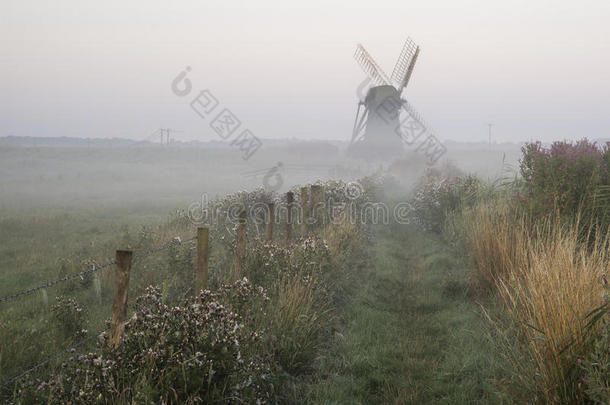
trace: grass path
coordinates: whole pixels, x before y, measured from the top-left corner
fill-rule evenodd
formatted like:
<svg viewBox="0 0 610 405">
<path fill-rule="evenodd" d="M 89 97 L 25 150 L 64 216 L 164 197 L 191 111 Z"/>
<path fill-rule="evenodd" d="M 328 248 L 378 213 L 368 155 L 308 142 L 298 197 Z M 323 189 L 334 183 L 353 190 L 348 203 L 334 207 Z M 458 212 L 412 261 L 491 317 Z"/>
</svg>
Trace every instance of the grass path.
<svg viewBox="0 0 610 405">
<path fill-rule="evenodd" d="M 433 236 L 410 230 L 406 227 L 376 228 L 372 253 L 372 268 L 364 270 L 361 281 L 357 281 L 350 303 L 346 307 L 344 321 L 335 334 L 332 347 L 321 361 L 319 372 L 322 378 L 311 387 L 309 404 L 488 404 L 501 402 L 493 393 L 491 377 L 500 371 L 489 340 L 485 334 L 486 328 L 481 318 L 479 306 L 465 294 L 465 272 L 443 244 Z"/>
</svg>

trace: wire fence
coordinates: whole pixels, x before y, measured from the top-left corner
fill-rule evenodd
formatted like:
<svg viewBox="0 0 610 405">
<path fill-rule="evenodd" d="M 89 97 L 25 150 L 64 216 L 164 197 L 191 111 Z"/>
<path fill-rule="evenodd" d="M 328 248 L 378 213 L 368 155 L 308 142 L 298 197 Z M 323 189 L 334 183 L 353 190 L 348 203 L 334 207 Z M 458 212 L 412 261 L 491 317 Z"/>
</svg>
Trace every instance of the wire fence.
<svg viewBox="0 0 610 405">
<path fill-rule="evenodd" d="M 134 259 L 143 258 L 151 255 L 158 252 L 166 250 L 173 246 L 185 244 L 196 240 L 198 237 L 194 237 L 184 240 L 178 239 L 180 238 L 175 238 L 171 241 L 159 247 L 146 250 L 142 252 L 136 253 L 133 256 Z"/>
<path fill-rule="evenodd" d="M 29 295 L 37 291 L 79 278 L 84 280 L 84 277 L 102 270 L 116 264 L 117 272 L 116 277 L 115 298 L 113 306 L 113 316 L 110 326 L 58 352 L 39 363 L 26 369 L 18 374 L 1 383 L 0 388 L 13 384 L 58 359 L 67 353 L 75 352 L 76 350 L 110 329 L 110 335 L 111 343 L 118 345 L 125 321 L 124 316 L 127 306 L 127 293 L 129 286 L 129 273 L 133 260 L 139 260 L 174 247 L 197 241 L 197 265 L 194 280 L 181 291 L 173 296 L 177 297 L 188 294 L 195 289 L 203 288 L 208 289 L 209 275 L 208 259 L 210 258 L 208 239 L 209 231 L 199 227 L 197 236 L 183 240 L 177 237 L 158 247 L 134 253 L 127 251 L 117 251 L 116 259 L 107 262 L 101 265 L 94 265 L 90 268 L 20 291 L 0 297 L 0 304 L 24 296 Z M 242 269 L 246 251 L 246 239 L 247 221 L 239 223 L 235 249 L 235 264 L 238 269 Z M 218 274 L 221 268 L 228 265 L 231 259 L 228 255 L 223 261 L 212 268 L 212 274 Z M 268 218 L 266 226 L 266 233 L 271 239 L 273 222 Z M 246 218 L 246 210 L 239 215 Z"/>
<path fill-rule="evenodd" d="M 1 383 L 0 387 L 4 388 L 20 380 L 30 374 L 69 353 L 74 353 L 79 348 L 101 336 L 101 335 L 106 332 L 111 328 L 108 326 L 97 332 L 93 335 L 87 337 L 67 348 L 54 354 L 43 361 L 25 370 L 19 374 Z M 192 284 L 180 291 L 177 295 L 187 295 L 194 289 Z M 219 265 L 213 268 L 213 272 L 218 272 L 222 266 Z M 195 238 L 181 242 L 184 243 L 194 240 Z M 162 251 L 155 248 L 155 252 Z M 164 249 L 161 250 L 166 250 L 169 246 Z M 136 313 L 135 311 L 132 318 Z"/>
<path fill-rule="evenodd" d="M 86 276 L 117 264 L 116 260 L 112 260 L 100 265 L 94 265 L 92 268 L 68 275 L 59 279 L 54 280 L 20 291 L 5 296 L 0 298 L 0 303 L 6 302 L 58 284 L 79 278 L 83 279 Z M 109 330 L 109 326 L 94 334 L 85 338 L 73 345 L 56 353 L 45 360 L 29 368 L 1 383 L 0 388 L 3 388 L 15 383 L 32 373 L 60 358 L 66 354 L 75 352 L 77 349 L 97 338 L 103 333 Z M 141 259 L 166 250 L 172 247 L 189 243 L 197 240 L 197 236 L 183 240 L 176 238 L 158 247 L 138 252 L 133 255 L 133 259 Z M 192 283 L 177 295 L 186 295 L 194 288 Z M 213 269 L 215 273 L 219 266 Z"/>
<path fill-rule="evenodd" d="M 95 334 L 86 338 L 71 346 L 51 356 L 42 362 L 38 364 L 7 380 L 0 385 L 3 388 L 16 382 L 39 369 L 58 359 L 67 353 L 72 353 L 76 351 L 76 349 L 97 338 L 103 333 L 107 331 L 110 327 L 106 327 Z"/>
<path fill-rule="evenodd" d="M 214 274 L 220 274 L 221 268 L 229 266 L 231 261 L 239 272 L 243 268 L 246 255 L 247 225 L 247 213 L 244 209 L 240 214 L 240 221 L 237 227 L 234 259 L 227 255 L 219 264 L 210 269 L 208 265 L 209 253 L 209 229 L 204 227 L 198 228 L 197 236 L 183 240 L 177 237 L 158 247 L 134 253 L 130 251 L 117 251 L 116 259 L 54 280 L 0 297 L 0 304 L 10 301 L 22 296 L 30 295 L 37 291 L 79 278 L 84 280 L 85 276 L 96 273 L 111 266 L 116 265 L 117 271 L 112 321 L 109 326 L 56 353 L 39 363 L 24 370 L 0 384 L 0 388 L 4 388 L 19 381 L 25 377 L 50 364 L 67 353 L 72 353 L 101 335 L 110 330 L 110 342 L 114 344 L 120 344 L 122 329 L 126 322 L 125 315 L 127 311 L 127 295 L 129 287 L 129 274 L 133 260 L 139 260 L 179 245 L 197 241 L 197 265 L 194 280 L 174 296 L 186 295 L 199 289 L 209 289 L 209 269 Z M 268 213 L 264 232 L 268 241 L 273 239 L 273 221 Z M 315 206 L 317 195 L 313 193 L 312 185 L 311 196 L 311 205 Z M 273 204 L 269 203 L 267 212 L 273 212 Z M 301 202 L 304 213 L 307 202 Z M 287 240 L 290 241 L 290 234 L 287 232 Z M 287 222 L 290 227 L 292 222 Z M 99 283 L 97 288 L 99 292 Z"/>
<path fill-rule="evenodd" d="M 91 274 L 116 264 L 116 260 L 112 260 L 108 262 L 98 266 L 94 265 L 91 269 L 86 270 L 76 273 L 68 275 L 62 278 L 47 282 L 37 286 L 33 287 L 17 292 L 10 294 L 0 298 L 0 303 L 12 300 L 22 296 L 31 294 L 37 291 L 65 282 L 75 279 L 80 278 L 84 278 L 84 276 Z"/>
<path fill-rule="evenodd" d="M 116 264 L 116 260 L 112 260 L 101 265 L 95 265 L 90 269 L 85 270 L 65 276 L 62 278 L 51 281 L 20 291 L 1 297 L 0 298 L 0 303 L 12 300 L 22 296 L 31 294 L 40 290 L 51 287 L 58 284 L 79 278 L 83 278 L 88 275 L 112 266 Z M 165 250 L 173 246 L 184 244 L 194 241 L 197 238 L 195 237 L 184 240 L 177 238 L 157 248 L 147 250 L 134 254 L 134 259 L 140 259 Z"/>
</svg>

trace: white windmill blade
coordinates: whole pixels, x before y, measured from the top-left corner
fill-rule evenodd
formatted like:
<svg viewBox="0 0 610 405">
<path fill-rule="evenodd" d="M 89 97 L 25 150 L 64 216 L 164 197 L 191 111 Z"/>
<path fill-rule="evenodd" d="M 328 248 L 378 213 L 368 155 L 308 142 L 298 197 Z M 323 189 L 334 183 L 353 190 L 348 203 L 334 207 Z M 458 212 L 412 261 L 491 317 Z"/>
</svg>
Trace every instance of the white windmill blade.
<svg viewBox="0 0 610 405">
<path fill-rule="evenodd" d="M 390 81 L 387 76 L 383 71 L 361 44 L 358 44 L 354 57 L 359 64 L 363 70 L 372 80 L 374 85 L 389 85 Z"/>
<path fill-rule="evenodd" d="M 417 47 L 416 51 L 413 57 L 402 82 L 399 88 L 398 87 L 399 92 L 401 91 L 407 86 L 413 71 L 416 62 L 420 51 L 420 47 Z"/>
<path fill-rule="evenodd" d="M 419 53 L 419 47 L 409 38 L 407 38 L 398 59 L 391 76 L 392 82 L 395 85 L 399 92 L 407 86 Z"/>
</svg>

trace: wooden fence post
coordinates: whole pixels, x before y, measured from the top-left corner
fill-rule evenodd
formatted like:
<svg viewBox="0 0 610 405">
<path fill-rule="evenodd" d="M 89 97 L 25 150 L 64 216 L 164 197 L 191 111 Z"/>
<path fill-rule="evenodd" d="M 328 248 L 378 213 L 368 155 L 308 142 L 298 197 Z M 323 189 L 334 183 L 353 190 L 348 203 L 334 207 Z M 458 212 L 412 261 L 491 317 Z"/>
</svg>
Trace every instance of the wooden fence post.
<svg viewBox="0 0 610 405">
<path fill-rule="evenodd" d="M 292 238 L 292 211 L 294 200 L 294 196 L 293 192 L 290 191 L 286 193 L 287 206 L 286 221 L 286 238 L 287 242 L 290 242 Z"/>
<path fill-rule="evenodd" d="M 208 288 L 208 270 L 209 248 L 209 227 L 198 227 L 197 232 L 197 262 L 196 285 L 195 295 L 199 294 L 199 292 Z"/>
<path fill-rule="evenodd" d="M 301 232 L 302 236 L 306 236 L 308 229 L 307 219 L 309 215 L 308 206 L 308 192 L 307 187 L 301 187 L 300 191 L 301 199 L 301 207 L 302 211 L 301 216 Z"/>
<path fill-rule="evenodd" d="M 273 237 L 273 231 L 274 215 L 275 213 L 274 208 L 274 203 L 268 203 L 267 205 L 266 226 L 266 230 L 265 237 L 268 242 L 272 241 Z"/>
<path fill-rule="evenodd" d="M 320 225 L 323 225 L 322 226 L 326 224 L 327 216 L 327 204 L 324 185 L 320 185 L 318 189 L 317 203 L 321 203 L 321 211 L 319 215 L 320 217 Z"/>
<path fill-rule="evenodd" d="M 237 232 L 236 245 L 236 267 L 241 276 L 245 265 L 246 244 L 247 230 L 247 211 L 240 212 Z"/>
<path fill-rule="evenodd" d="M 111 328 L 110 344 L 115 348 L 119 345 L 123 328 L 123 323 L 126 317 L 127 312 L 128 292 L 129 283 L 132 260 L 132 251 L 122 250 L 116 250 L 116 277 Z"/>
</svg>

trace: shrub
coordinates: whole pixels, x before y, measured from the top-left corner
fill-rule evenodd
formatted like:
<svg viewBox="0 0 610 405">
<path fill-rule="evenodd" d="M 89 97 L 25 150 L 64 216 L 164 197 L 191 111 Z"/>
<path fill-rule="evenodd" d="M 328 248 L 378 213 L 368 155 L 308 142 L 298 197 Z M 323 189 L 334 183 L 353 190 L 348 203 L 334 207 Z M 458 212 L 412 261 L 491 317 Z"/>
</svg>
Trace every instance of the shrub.
<svg viewBox="0 0 610 405">
<path fill-rule="evenodd" d="M 260 339 L 260 332 L 244 327 L 244 318 L 224 304 L 230 295 L 233 303 L 254 302 L 265 298 L 263 289 L 254 288 L 244 279 L 231 286 L 225 286 L 218 292 L 203 291 L 196 297 L 186 301 L 184 305 L 171 307 L 163 303 L 159 288 L 148 287 L 146 295 L 137 299 L 137 313 L 126 323 L 124 338 L 120 346 L 114 349 L 104 344 L 99 352 L 71 358 L 62 365 L 64 369 L 38 387 L 38 396 L 51 403 L 70 403 L 77 404 L 126 402 L 183 403 L 267 403 L 273 394 L 273 386 L 270 381 L 270 364 L 264 359 L 253 354 Z"/>
<path fill-rule="evenodd" d="M 329 331 L 329 326 L 334 315 L 333 309 L 343 296 L 350 270 L 349 266 L 360 258 L 364 251 L 362 234 L 358 226 L 347 221 L 323 228 L 319 235 L 313 234 L 305 238 L 298 239 L 288 246 L 256 239 L 247 254 L 246 271 L 256 282 L 265 285 L 270 299 L 264 315 L 257 318 L 257 328 L 265 331 L 264 345 L 266 353 L 276 362 L 283 372 L 293 376 L 299 376 L 310 372 Z"/>
<path fill-rule="evenodd" d="M 63 296 L 56 297 L 56 303 L 51 310 L 51 315 L 53 322 L 56 326 L 58 331 L 62 338 L 66 340 L 72 337 L 82 337 L 87 334 L 86 325 L 86 313 L 74 298 L 67 298 Z"/>
<path fill-rule="evenodd" d="M 442 176 L 439 172 L 429 170 L 416 189 L 414 197 L 411 201 L 412 211 L 412 216 L 415 223 L 425 230 L 440 233 L 442 230 L 448 214 L 461 209 L 464 204 L 470 204 L 473 200 L 472 196 L 476 195 L 482 183 L 475 176 L 453 177 Z"/>
<path fill-rule="evenodd" d="M 310 369 L 316 356 L 329 320 L 329 302 L 331 293 L 326 283 L 329 267 L 329 250 L 324 240 L 312 234 L 312 236 L 298 240 L 287 248 L 276 243 L 271 243 L 256 239 L 253 248 L 248 251 L 246 263 L 246 271 L 256 282 L 268 286 L 270 302 L 264 315 L 257 320 L 257 325 L 266 332 L 265 349 L 283 371 L 293 375 L 299 375 Z"/>
<path fill-rule="evenodd" d="M 520 172 L 525 182 L 526 194 L 524 202 L 537 216 L 547 215 L 558 209 L 560 214 L 575 215 L 581 206 L 590 204 L 599 188 L 609 184 L 610 174 L 610 144 L 600 147 L 586 139 L 574 143 L 570 142 L 554 142 L 550 147 L 546 148 L 539 142 L 529 143 L 522 147 L 522 157 L 520 161 Z"/>
</svg>

